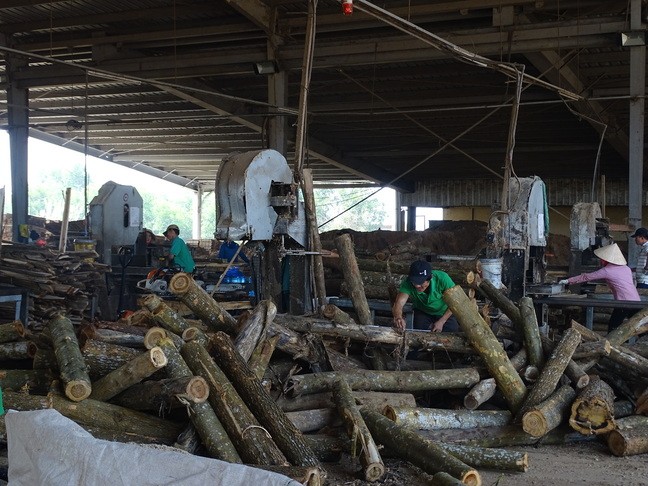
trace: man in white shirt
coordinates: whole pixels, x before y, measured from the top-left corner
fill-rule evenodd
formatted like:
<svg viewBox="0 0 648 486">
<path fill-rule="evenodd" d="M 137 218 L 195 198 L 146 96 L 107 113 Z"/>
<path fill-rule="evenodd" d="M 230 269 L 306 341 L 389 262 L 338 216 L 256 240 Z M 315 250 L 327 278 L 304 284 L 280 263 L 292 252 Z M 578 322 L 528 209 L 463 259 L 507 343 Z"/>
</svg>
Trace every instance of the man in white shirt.
<svg viewBox="0 0 648 486">
<path fill-rule="evenodd" d="M 640 248 L 639 254 L 637 260 L 636 268 L 634 269 L 637 288 L 648 288 L 648 268 L 646 268 L 648 264 L 648 228 L 640 227 L 631 235 L 635 240 L 635 242 Z"/>
</svg>

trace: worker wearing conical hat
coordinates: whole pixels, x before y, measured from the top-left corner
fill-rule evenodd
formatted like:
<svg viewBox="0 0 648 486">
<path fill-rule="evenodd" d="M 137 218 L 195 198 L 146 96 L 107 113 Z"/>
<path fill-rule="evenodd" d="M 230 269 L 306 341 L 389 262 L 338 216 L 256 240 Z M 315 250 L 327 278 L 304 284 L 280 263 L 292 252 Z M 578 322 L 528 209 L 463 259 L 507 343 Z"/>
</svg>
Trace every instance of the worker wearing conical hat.
<svg viewBox="0 0 648 486">
<path fill-rule="evenodd" d="M 617 244 L 616 243 L 593 250 L 595 254 L 601 261 L 602 267 L 594 272 L 586 273 L 560 281 L 561 284 L 575 284 L 597 280 L 604 280 L 610 289 L 615 300 L 639 301 L 640 297 L 633 281 L 632 270 L 627 266 L 627 262 Z M 608 332 L 620 326 L 624 319 L 633 315 L 637 312 L 637 309 L 631 309 L 615 308 L 610 318 L 608 325 Z"/>
</svg>

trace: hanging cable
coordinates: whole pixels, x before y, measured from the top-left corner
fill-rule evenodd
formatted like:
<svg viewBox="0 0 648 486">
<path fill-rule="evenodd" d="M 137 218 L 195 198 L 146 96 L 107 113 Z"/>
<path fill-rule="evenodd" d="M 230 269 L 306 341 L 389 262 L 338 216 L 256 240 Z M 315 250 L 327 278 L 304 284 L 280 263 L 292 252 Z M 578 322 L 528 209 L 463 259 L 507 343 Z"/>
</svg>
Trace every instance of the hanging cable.
<svg viewBox="0 0 648 486">
<path fill-rule="evenodd" d="M 88 181 L 88 138 L 89 134 L 88 113 L 89 90 L 88 73 L 86 70 L 85 77 L 85 98 L 84 121 L 84 236 L 88 237 L 89 233 L 88 216 Z"/>
</svg>

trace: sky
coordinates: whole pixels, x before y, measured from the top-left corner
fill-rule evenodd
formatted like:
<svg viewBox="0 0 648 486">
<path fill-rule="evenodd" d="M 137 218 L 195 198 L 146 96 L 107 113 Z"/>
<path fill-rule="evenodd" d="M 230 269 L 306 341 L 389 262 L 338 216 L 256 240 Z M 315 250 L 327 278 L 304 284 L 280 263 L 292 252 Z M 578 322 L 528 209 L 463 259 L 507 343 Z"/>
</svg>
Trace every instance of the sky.
<svg viewBox="0 0 648 486">
<path fill-rule="evenodd" d="M 111 180 L 119 184 L 146 187 L 153 185 L 161 190 L 167 200 L 182 196 L 193 191 L 163 180 L 92 156 L 87 156 L 87 168 L 92 180 L 101 184 Z M 29 167 L 30 172 L 40 173 L 51 171 L 54 166 L 59 169 L 70 168 L 79 163 L 83 164 L 85 160 L 85 154 L 46 142 L 30 138 L 28 147 Z M 5 201 L 5 212 L 11 212 L 11 181 L 9 147 L 9 137 L 5 131 L 0 130 L 0 188 L 4 185 L 6 190 Z M 387 229 L 395 229 L 396 212 L 395 205 L 395 192 L 390 189 L 383 189 L 374 196 L 383 201 L 387 212 L 387 218 L 380 227 Z M 417 230 L 422 230 L 426 228 L 429 220 L 435 220 L 442 219 L 442 210 L 438 208 L 417 208 Z M 89 194 L 88 197 L 90 201 L 95 194 Z"/>
</svg>

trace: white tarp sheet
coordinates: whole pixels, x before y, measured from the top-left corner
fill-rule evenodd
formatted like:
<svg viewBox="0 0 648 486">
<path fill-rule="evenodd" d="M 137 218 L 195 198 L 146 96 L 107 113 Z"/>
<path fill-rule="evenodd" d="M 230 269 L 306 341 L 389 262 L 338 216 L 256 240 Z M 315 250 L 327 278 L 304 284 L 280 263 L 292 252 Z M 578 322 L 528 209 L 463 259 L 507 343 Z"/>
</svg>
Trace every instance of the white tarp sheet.
<svg viewBox="0 0 648 486">
<path fill-rule="evenodd" d="M 302 484 L 283 475 L 251 467 L 198 456 L 171 449 L 112 442 L 95 438 L 76 423 L 66 418 L 54 409 L 20 412 L 8 411 L 5 419 L 7 432 L 9 469 L 8 476 L 10 486 L 61 485 L 72 486 L 169 485 L 251 486 L 255 485 L 274 486 L 298 486 Z"/>
</svg>

